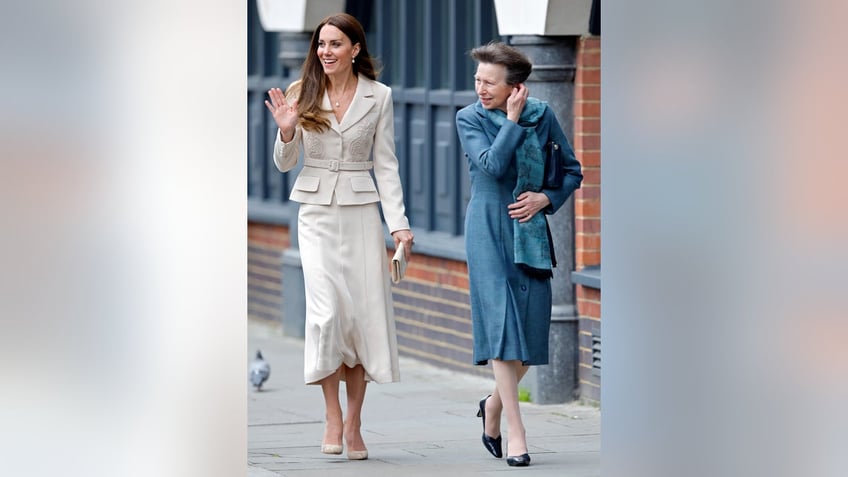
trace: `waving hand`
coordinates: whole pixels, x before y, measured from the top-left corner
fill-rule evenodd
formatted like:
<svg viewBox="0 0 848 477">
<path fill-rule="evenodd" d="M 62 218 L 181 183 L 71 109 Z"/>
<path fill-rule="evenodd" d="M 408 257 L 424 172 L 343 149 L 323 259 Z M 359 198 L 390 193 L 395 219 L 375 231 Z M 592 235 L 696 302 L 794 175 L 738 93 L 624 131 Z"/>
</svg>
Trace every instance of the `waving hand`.
<svg viewBox="0 0 848 477">
<path fill-rule="evenodd" d="M 285 96 L 280 88 L 271 88 L 268 93 L 271 102 L 265 99 L 264 103 L 273 116 L 276 123 L 281 131 L 281 139 L 285 142 L 290 142 L 294 135 L 298 119 L 298 101 L 296 100 L 289 104 Z"/>
</svg>

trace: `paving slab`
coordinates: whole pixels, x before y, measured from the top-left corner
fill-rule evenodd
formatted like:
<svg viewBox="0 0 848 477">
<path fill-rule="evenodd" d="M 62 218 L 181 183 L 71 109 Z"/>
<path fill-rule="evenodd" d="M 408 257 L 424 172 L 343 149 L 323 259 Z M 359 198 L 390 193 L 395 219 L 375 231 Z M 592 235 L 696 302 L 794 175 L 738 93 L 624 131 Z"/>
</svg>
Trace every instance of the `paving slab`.
<svg viewBox="0 0 848 477">
<path fill-rule="evenodd" d="M 600 475 L 600 409 L 577 403 L 549 405 L 521 403 L 531 462 L 527 468 L 510 468 L 504 459 L 496 459 L 486 452 L 480 441 L 482 426 L 476 415 L 478 401 L 493 390 L 494 380 L 443 369 L 406 357 L 400 358 L 401 382 L 388 384 L 368 384 L 362 416 L 362 433 L 369 451 L 369 459 L 362 461 L 348 461 L 344 455 L 337 456 L 321 454 L 320 447 L 324 427 L 323 402 L 320 387 L 303 385 L 303 340 L 282 335 L 280 327 L 264 322 L 250 321 L 249 325 L 248 348 L 251 359 L 259 349 L 271 366 L 271 376 L 258 393 L 245 380 L 248 396 L 248 477 L 298 476 L 456 476 L 501 476 L 505 472 L 530 472 L 538 476 L 564 476 L 587 477 Z M 344 409 L 344 387 L 342 383 L 342 405 Z M 509 432 L 504 419 L 503 430 Z"/>
</svg>

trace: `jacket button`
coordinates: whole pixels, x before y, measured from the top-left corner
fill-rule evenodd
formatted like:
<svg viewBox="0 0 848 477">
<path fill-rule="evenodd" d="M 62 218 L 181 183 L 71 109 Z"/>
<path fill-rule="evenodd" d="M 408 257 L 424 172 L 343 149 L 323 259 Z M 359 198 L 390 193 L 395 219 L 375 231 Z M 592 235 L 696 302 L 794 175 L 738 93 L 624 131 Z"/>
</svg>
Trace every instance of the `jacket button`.
<svg viewBox="0 0 848 477">
<path fill-rule="evenodd" d="M 521 285 L 521 291 L 526 291 L 527 289 L 526 285 Z"/>
</svg>

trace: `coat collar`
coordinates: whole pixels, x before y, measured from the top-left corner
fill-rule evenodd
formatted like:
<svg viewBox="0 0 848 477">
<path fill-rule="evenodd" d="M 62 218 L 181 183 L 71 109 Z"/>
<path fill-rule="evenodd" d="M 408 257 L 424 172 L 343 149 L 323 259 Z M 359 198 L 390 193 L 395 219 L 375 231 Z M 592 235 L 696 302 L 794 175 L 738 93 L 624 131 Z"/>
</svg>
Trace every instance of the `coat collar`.
<svg viewBox="0 0 848 477">
<path fill-rule="evenodd" d="M 496 135 L 499 129 L 499 127 L 495 125 L 493 121 L 488 118 L 487 111 L 483 106 L 479 99 L 473 105 L 473 111 L 478 117 L 482 126 L 488 131 Z"/>
<path fill-rule="evenodd" d="M 486 118 L 487 116 L 486 110 L 482 105 L 481 101 L 478 99 L 474 104 L 474 111 L 480 116 Z"/>
<path fill-rule="evenodd" d="M 330 124 L 332 129 L 337 132 L 342 133 L 354 125 L 372 109 L 376 103 L 373 88 L 373 82 L 369 79 L 360 74 L 358 78 L 357 86 L 352 100 L 348 110 L 343 117 L 341 123 L 336 120 L 335 115 L 331 112 Z M 322 107 L 324 109 L 332 110 L 328 93 L 325 90 Z"/>
</svg>

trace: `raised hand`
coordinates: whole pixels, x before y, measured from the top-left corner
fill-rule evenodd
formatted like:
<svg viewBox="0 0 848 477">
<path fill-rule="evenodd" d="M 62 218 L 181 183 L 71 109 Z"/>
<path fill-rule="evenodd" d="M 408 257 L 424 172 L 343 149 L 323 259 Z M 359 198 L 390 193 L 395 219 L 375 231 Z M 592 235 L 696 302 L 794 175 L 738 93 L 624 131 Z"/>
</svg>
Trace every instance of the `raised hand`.
<svg viewBox="0 0 848 477">
<path fill-rule="evenodd" d="M 525 105 L 527 97 L 529 96 L 529 89 L 522 83 L 515 86 L 507 100 L 507 117 L 514 122 L 517 122 Z"/>
<path fill-rule="evenodd" d="M 282 138 L 284 142 L 290 142 L 294 135 L 298 119 L 298 101 L 296 100 L 289 104 L 280 88 L 273 88 L 268 91 L 270 101 L 264 100 L 265 105 L 272 114 L 276 123 L 280 129 Z"/>
</svg>

